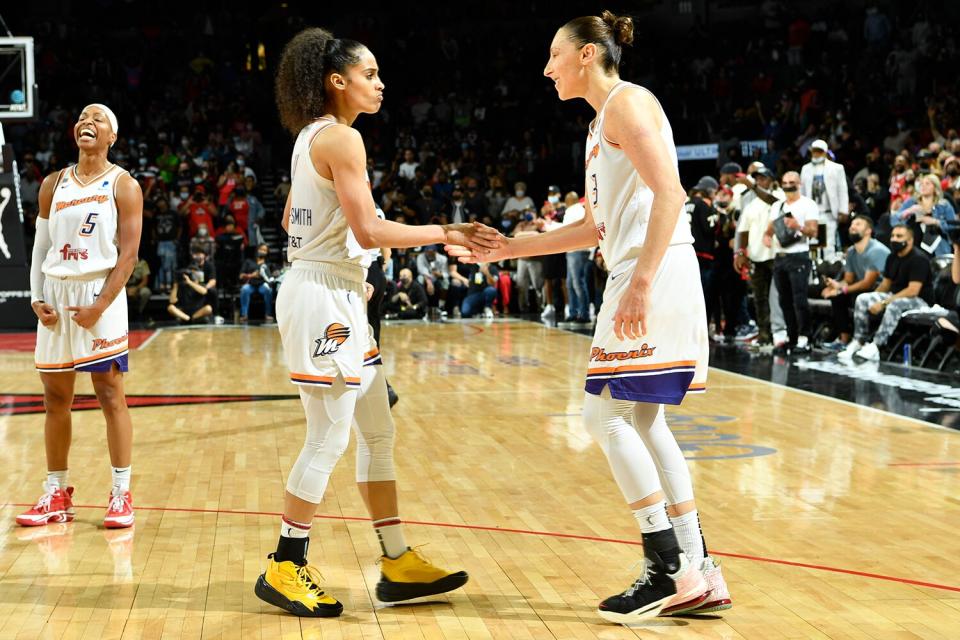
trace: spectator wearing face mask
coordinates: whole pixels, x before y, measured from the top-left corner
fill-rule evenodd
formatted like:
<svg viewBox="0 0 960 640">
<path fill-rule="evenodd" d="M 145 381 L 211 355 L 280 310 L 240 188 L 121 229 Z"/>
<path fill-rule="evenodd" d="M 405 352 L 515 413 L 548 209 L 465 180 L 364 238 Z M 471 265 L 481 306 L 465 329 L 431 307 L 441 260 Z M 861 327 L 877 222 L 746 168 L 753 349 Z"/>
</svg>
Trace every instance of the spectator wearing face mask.
<svg viewBox="0 0 960 640">
<path fill-rule="evenodd" d="M 252 178 L 256 181 L 257 177 L 255 172 L 252 167 L 250 167 L 246 160 L 245 156 L 241 154 L 236 157 L 235 161 L 240 178 L 241 183 L 247 178 Z"/>
<path fill-rule="evenodd" d="M 897 225 L 892 230 L 890 246 L 891 252 L 886 261 L 881 284 L 874 292 L 864 293 L 857 298 L 854 310 L 854 336 L 846 348 L 838 357 L 847 361 L 855 356 L 868 360 L 879 360 L 880 348 L 885 346 L 896 329 L 900 319 L 906 311 L 926 309 L 933 301 L 933 279 L 931 262 L 928 256 L 914 247 L 914 236 L 912 228 L 905 225 Z M 870 315 L 882 316 L 881 324 L 870 342 Z"/>
<path fill-rule="evenodd" d="M 437 245 L 429 245 L 424 247 L 424 251 L 417 256 L 416 263 L 418 275 L 417 280 L 423 286 L 428 299 L 429 306 L 439 306 L 440 299 L 444 297 L 449 283 L 449 270 L 447 256 L 437 251 Z"/>
<path fill-rule="evenodd" d="M 508 198 L 501 179 L 495 175 L 490 177 L 489 184 L 489 189 L 483 194 L 487 202 L 487 212 L 494 220 L 500 220 L 503 211 Z"/>
<path fill-rule="evenodd" d="M 811 317 L 807 293 L 807 285 L 812 267 L 809 251 L 809 241 L 817 236 L 819 209 L 815 202 L 799 193 L 800 175 L 792 171 L 782 175 L 781 185 L 786 198 L 774 204 L 770 212 L 771 220 L 765 232 L 764 244 L 775 251 L 774 278 L 779 296 L 779 302 L 787 326 L 788 342 L 775 348 L 775 352 L 781 355 L 810 353 L 809 337 L 811 329 Z"/>
<path fill-rule="evenodd" d="M 458 224 L 471 221 L 471 214 L 473 213 L 465 200 L 463 190 L 459 187 L 455 187 L 453 191 L 450 203 L 448 209 L 447 219 L 449 223 Z"/>
<path fill-rule="evenodd" d="M 412 210 L 416 213 L 417 223 L 422 225 L 426 224 L 430 224 L 438 218 L 441 212 L 435 199 L 432 186 L 428 185 L 424 185 L 421 189 L 419 198 L 413 201 L 411 205 Z"/>
<path fill-rule="evenodd" d="M 516 182 L 514 188 L 514 195 L 507 199 L 500 214 L 503 215 L 512 214 L 516 215 L 527 209 L 535 209 L 535 203 L 526 192 L 527 187 L 524 182 Z"/>
<path fill-rule="evenodd" d="M 274 280 L 272 275 L 273 271 L 267 260 L 269 249 L 265 243 L 257 247 L 257 256 L 255 260 L 247 259 L 241 268 L 240 279 L 243 284 L 240 290 L 241 316 L 239 320 L 243 323 L 247 322 L 250 302 L 255 291 L 263 297 L 265 308 L 265 323 L 273 322 L 272 312 L 273 290 L 272 284 Z"/>
<path fill-rule="evenodd" d="M 825 259 L 833 259 L 838 241 L 837 237 L 838 227 L 848 224 L 849 208 L 848 186 L 844 166 L 827 158 L 828 146 L 826 141 L 817 139 L 810 146 L 810 161 L 801 168 L 800 194 L 818 204 L 819 222 L 826 225 L 826 241 L 822 251 Z"/>
<path fill-rule="evenodd" d="M 195 189 L 192 197 L 180 206 L 181 215 L 185 215 L 187 219 L 188 237 L 191 239 L 197 236 L 201 225 L 205 225 L 208 235 L 210 230 L 214 228 L 214 217 L 217 211 L 212 204 L 208 200 L 204 187 L 200 186 Z"/>
</svg>

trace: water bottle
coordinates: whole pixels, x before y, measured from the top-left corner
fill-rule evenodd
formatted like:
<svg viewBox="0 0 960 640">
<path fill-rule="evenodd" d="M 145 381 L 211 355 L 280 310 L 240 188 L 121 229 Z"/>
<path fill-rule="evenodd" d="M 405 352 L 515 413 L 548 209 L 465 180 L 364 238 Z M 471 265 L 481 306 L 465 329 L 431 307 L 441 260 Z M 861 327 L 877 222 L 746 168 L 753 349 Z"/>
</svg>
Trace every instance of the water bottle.
<svg viewBox="0 0 960 640">
<path fill-rule="evenodd" d="M 903 364 L 908 367 L 911 366 L 911 344 L 906 342 L 903 346 Z"/>
</svg>

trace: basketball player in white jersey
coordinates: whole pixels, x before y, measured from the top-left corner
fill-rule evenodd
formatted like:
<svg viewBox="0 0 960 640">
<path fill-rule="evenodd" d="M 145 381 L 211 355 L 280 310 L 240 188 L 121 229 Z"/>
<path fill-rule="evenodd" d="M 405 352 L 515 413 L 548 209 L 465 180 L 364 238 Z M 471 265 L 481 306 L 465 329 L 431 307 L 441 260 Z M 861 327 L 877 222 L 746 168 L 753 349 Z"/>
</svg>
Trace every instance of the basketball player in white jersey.
<svg viewBox="0 0 960 640">
<path fill-rule="evenodd" d="M 138 183 L 124 170 L 108 160 L 108 150 L 117 139 L 118 123 L 112 111 L 102 104 L 92 104 L 83 109 L 73 129 L 79 152 L 78 163 L 44 178 L 39 195 L 40 207 L 31 268 L 31 305 L 38 318 L 35 364 L 44 386 L 46 459 L 48 472 L 43 495 L 34 507 L 16 518 L 23 527 L 73 521 L 73 488 L 68 481 L 68 455 L 71 443 L 71 409 L 77 372 L 89 373 L 106 421 L 108 450 L 112 467 L 112 485 L 104 525 L 109 528 L 126 528 L 135 523 L 130 490 L 132 427 L 123 386 L 123 373 L 128 370 L 128 330 L 126 284 L 137 261 L 142 219 L 142 194 Z"/>
<path fill-rule="evenodd" d="M 476 251 L 499 246 L 500 236 L 494 229 L 470 224 L 407 226 L 378 218 L 366 174 L 366 152 L 361 136 L 351 125 L 360 113 L 377 113 L 382 102 L 384 88 L 373 53 L 356 41 L 335 38 L 326 30 L 315 28 L 302 31 L 288 43 L 282 55 L 276 78 L 276 97 L 282 123 L 296 138 L 292 161 L 292 183 L 282 222 L 289 235 L 288 258 L 292 264 L 277 299 L 277 318 L 292 382 L 298 385 L 308 424 L 305 444 L 288 477 L 278 545 L 254 590 L 260 598 L 299 616 L 324 617 L 340 615 L 343 606 L 323 590 L 306 560 L 309 530 L 331 474 L 348 443 L 351 424 L 358 438 L 356 480 L 382 545 L 381 576 L 375 592 L 379 601 L 398 602 L 449 591 L 467 583 L 467 573 L 439 569 L 406 545 L 399 516 L 393 458 L 394 427 L 378 350 L 367 321 L 363 266 L 374 247 L 406 248 L 441 242 L 466 243 Z"/>
<path fill-rule="evenodd" d="M 487 261 L 600 247 L 607 264 L 609 276 L 588 363 L 584 412 L 584 424 L 606 454 L 615 478 L 641 529 L 647 570 L 627 591 L 602 601 L 597 612 L 606 619 L 626 624 L 664 613 L 705 613 L 730 608 L 730 598 L 718 568 L 704 553 L 687 463 L 664 419 L 664 404 L 679 404 L 687 393 L 704 391 L 707 371 L 708 341 L 703 298 L 688 220 L 680 215 L 686 198 L 679 177 L 671 127 L 658 101 L 648 90 L 620 80 L 618 70 L 623 45 L 632 43 L 632 20 L 605 12 L 602 17 L 590 16 L 569 21 L 554 37 L 545 71 L 562 99 L 583 98 L 598 112 L 588 132 L 586 151 L 586 214 L 583 220 L 545 234 L 508 240 L 504 247 L 481 257 L 455 246 L 447 250 L 466 261 Z"/>
</svg>

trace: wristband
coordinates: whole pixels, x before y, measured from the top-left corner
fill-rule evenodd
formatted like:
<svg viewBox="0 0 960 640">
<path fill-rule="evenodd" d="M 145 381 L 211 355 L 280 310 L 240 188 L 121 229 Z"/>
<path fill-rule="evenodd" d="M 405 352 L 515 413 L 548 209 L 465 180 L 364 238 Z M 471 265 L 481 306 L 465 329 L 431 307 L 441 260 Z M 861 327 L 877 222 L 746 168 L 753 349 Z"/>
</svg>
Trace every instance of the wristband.
<svg viewBox="0 0 960 640">
<path fill-rule="evenodd" d="M 848 287 L 845 283 L 842 288 L 842 292 L 845 296 L 848 292 Z"/>
</svg>

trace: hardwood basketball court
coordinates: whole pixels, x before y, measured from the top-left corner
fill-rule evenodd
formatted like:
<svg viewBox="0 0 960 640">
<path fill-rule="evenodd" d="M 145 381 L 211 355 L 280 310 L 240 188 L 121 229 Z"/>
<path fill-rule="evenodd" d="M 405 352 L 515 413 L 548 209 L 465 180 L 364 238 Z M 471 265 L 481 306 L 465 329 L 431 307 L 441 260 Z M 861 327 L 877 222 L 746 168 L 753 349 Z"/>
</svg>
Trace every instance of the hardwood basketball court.
<svg viewBox="0 0 960 640">
<path fill-rule="evenodd" d="M 133 492 L 138 519 L 133 531 L 102 529 L 110 477 L 102 416 L 97 410 L 75 411 L 70 475 L 79 509 L 74 523 L 29 529 L 17 527 L 13 516 L 37 499 L 44 476 L 41 386 L 29 352 L 1 354 L 0 396 L 9 395 L 0 418 L 0 638 L 630 638 L 960 638 L 960 564 L 954 551 L 960 520 L 960 433 L 712 369 L 707 392 L 669 410 L 668 419 L 690 461 L 708 545 L 722 563 L 735 607 L 719 617 L 661 618 L 632 629 L 607 624 L 594 613 L 598 600 L 626 588 L 638 572 L 639 534 L 601 454 L 579 423 L 588 337 L 525 322 L 392 325 L 383 329 L 385 367 L 402 400 L 396 407 L 401 509 L 408 541 L 437 563 L 470 572 L 468 586 L 431 604 L 386 608 L 372 601 L 379 548 L 354 485 L 352 445 L 336 471 L 312 533 L 310 556 L 346 609 L 339 620 L 296 619 L 256 599 L 252 586 L 275 542 L 286 472 L 297 456 L 304 433 L 302 409 L 285 371 L 277 328 L 163 329 L 133 353 L 127 383 L 135 429 Z M 87 376 L 78 376 L 78 393 L 93 393 Z"/>
</svg>

